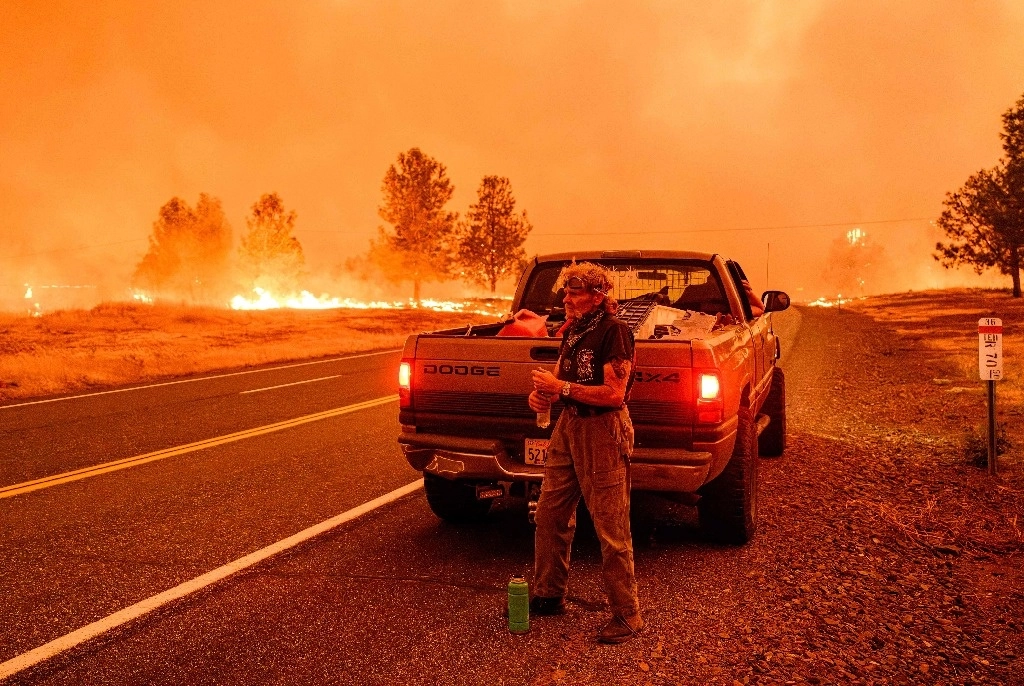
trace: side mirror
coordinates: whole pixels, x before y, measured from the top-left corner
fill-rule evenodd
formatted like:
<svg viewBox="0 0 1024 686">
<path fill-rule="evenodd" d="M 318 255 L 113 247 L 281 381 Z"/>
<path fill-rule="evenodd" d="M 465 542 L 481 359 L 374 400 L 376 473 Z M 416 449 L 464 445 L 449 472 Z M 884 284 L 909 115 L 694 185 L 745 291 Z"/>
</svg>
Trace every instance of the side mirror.
<svg viewBox="0 0 1024 686">
<path fill-rule="evenodd" d="M 762 301 L 765 305 L 765 312 L 777 312 L 786 310 L 791 305 L 790 297 L 783 291 L 770 290 L 764 292 L 761 297 Z"/>
</svg>

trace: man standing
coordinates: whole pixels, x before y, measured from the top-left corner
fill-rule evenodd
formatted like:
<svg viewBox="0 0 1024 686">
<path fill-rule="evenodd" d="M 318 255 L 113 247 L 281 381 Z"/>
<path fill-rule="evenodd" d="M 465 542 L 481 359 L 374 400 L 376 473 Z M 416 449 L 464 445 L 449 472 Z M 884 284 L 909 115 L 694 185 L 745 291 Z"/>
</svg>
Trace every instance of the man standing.
<svg viewBox="0 0 1024 686">
<path fill-rule="evenodd" d="M 535 595 L 530 604 L 532 612 L 538 615 L 563 614 L 568 579 L 570 552 L 576 524 L 575 510 L 582 495 L 590 512 L 602 551 L 602 575 L 613 617 L 597 636 L 603 643 L 620 643 L 630 640 L 643 626 L 637 597 L 629 516 L 629 459 L 633 445 L 633 429 L 624 401 L 632 374 L 634 342 L 630 327 L 613 316 L 618 303 L 608 295 L 613 285 L 608 270 L 593 263 L 573 263 L 562 270 L 557 285 L 565 289 L 566 324 L 555 374 L 545 370 L 532 371 L 534 390 L 528 398 L 532 410 L 545 411 L 559 395 L 565 406 L 553 431 L 536 515 L 535 554 Z"/>
</svg>

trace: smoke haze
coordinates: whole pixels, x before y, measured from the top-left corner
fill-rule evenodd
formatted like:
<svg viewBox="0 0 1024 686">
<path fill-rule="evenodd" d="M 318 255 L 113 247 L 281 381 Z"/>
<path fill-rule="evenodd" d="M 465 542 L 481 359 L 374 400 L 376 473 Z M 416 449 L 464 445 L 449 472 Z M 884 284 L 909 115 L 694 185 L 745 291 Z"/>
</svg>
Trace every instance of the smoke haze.
<svg viewBox="0 0 1024 686">
<path fill-rule="evenodd" d="M 91 284 L 100 297 L 122 297 L 161 206 L 174 196 L 194 200 L 202 191 L 221 199 L 236 240 L 250 206 L 264 193 L 276 192 L 298 215 L 296 234 L 321 281 L 376 236 L 383 174 L 399 153 L 416 146 L 445 164 L 457 191 L 449 209 L 465 213 L 484 174 L 506 176 L 535 228 L 526 245 L 528 254 L 578 248 L 688 248 L 721 252 L 742 263 L 757 288 L 780 287 L 805 300 L 830 293 L 825 261 L 837 237 L 860 226 L 895 266 L 862 286 L 863 293 L 963 283 L 1006 286 L 1001 280 L 945 271 L 929 255 L 939 236 L 928 222 L 939 214 L 943 195 L 1000 158 L 1000 116 L 1024 91 L 1024 6 L 1017 2 L 728 1 L 715 3 L 530 1 L 429 3 L 344 0 L 155 3 L 99 0 L 90 3 L 10 2 L 0 29 L 0 299 L 28 283 Z"/>
</svg>

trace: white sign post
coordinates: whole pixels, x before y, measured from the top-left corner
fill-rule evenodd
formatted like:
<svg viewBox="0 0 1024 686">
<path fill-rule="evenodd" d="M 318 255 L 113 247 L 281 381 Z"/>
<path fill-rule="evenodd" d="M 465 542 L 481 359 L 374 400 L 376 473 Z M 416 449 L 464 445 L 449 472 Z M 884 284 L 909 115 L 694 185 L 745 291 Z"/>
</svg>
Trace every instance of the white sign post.
<svg viewBox="0 0 1024 686">
<path fill-rule="evenodd" d="M 989 430 L 988 455 L 988 473 L 994 476 L 996 472 L 996 461 L 997 455 L 995 409 L 995 381 L 1002 379 L 1003 366 L 1002 343 L 1002 324 L 1000 318 L 981 318 L 978 323 L 979 349 L 979 373 L 982 380 L 987 381 L 988 391 L 988 426 Z"/>
</svg>

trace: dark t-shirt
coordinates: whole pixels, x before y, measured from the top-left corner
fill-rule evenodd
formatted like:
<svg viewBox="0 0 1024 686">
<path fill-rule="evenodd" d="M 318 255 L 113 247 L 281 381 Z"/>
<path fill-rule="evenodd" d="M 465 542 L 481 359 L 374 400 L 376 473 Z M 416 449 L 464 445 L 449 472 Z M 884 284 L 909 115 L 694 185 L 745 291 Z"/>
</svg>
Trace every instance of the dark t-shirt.
<svg viewBox="0 0 1024 686">
<path fill-rule="evenodd" d="M 634 337 L 630 328 L 623 321 L 606 314 L 591 328 L 585 324 L 574 327 L 575 332 L 566 330 L 560 349 L 557 377 L 562 380 L 585 385 L 604 385 L 604 365 L 610 361 L 618 359 L 632 362 L 634 354 Z"/>
</svg>

